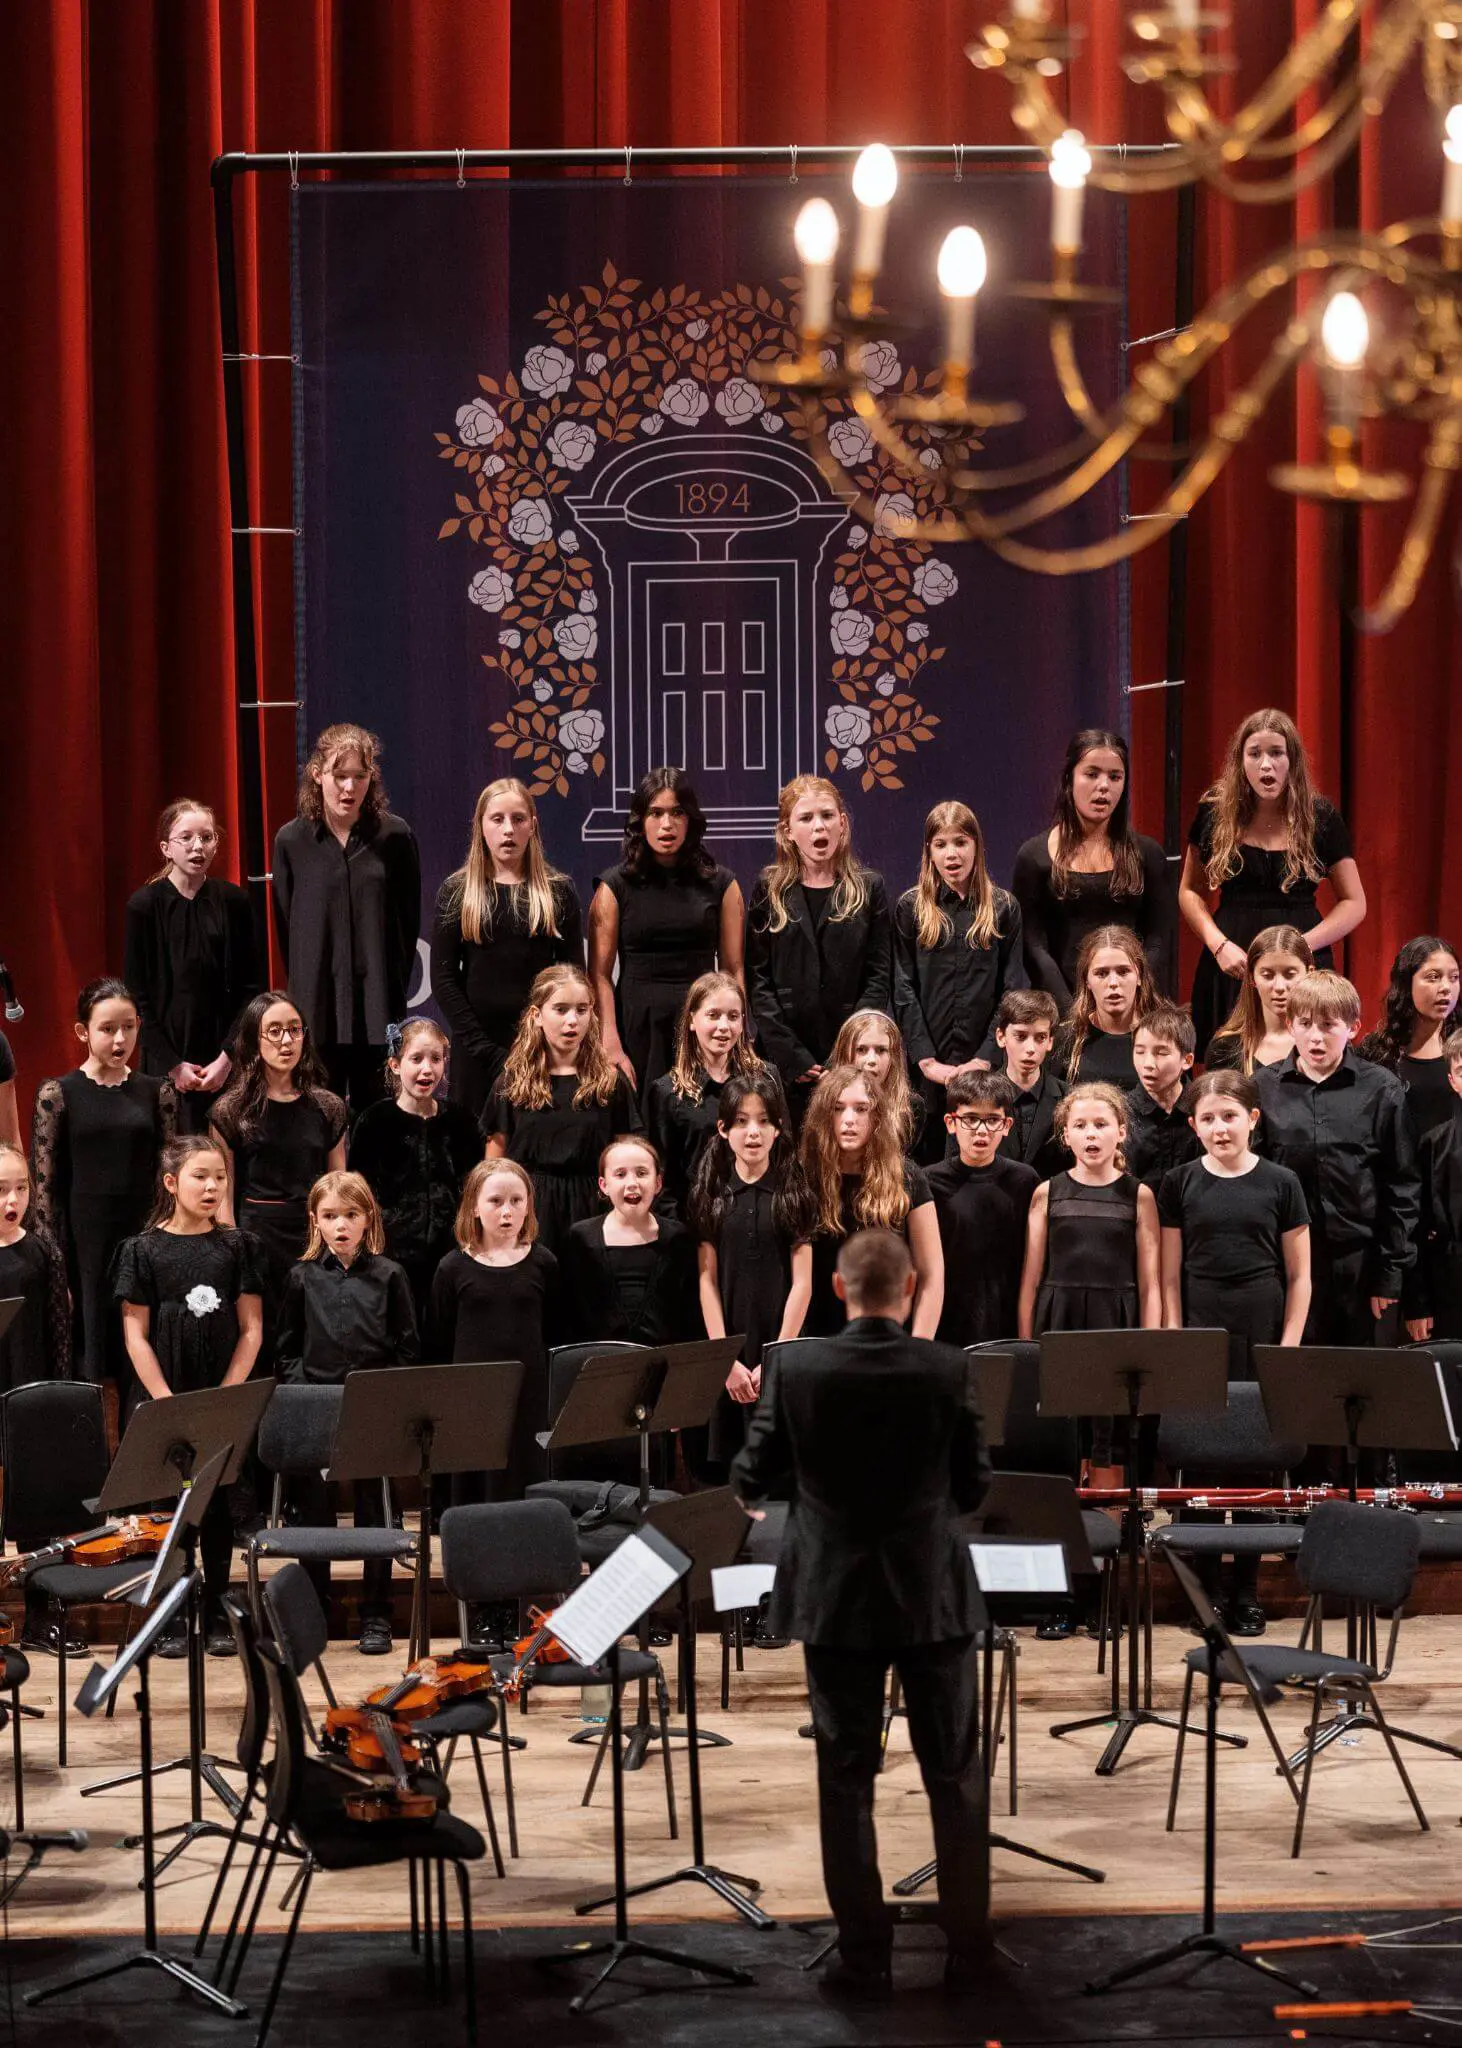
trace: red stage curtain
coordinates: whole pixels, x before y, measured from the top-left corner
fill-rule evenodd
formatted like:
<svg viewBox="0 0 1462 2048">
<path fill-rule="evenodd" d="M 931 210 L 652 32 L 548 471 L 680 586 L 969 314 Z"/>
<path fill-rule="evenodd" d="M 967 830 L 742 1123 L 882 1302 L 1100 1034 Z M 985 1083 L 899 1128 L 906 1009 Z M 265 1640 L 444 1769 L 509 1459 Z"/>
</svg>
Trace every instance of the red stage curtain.
<svg viewBox="0 0 1462 2048">
<path fill-rule="evenodd" d="M 125 896 L 154 866 L 153 819 L 165 799 L 183 792 L 214 802 L 228 829 L 226 861 L 237 872 L 226 492 L 208 162 L 219 149 L 791 143 L 857 139 L 1011 141 L 1006 88 L 961 59 L 989 0 L 493 0 L 43 0 L 0 16 L 0 250 L 14 290 L 0 337 L 5 447 L 0 588 L 6 711 L 0 769 L 7 867 L 0 940 L 31 1013 L 14 1035 L 27 1087 L 73 1058 L 68 1009 L 80 981 L 118 963 Z M 1446 795 L 1459 746 L 1447 713 L 1459 663 L 1455 598 L 1445 562 L 1398 633 L 1365 644 L 1351 704 L 1340 704 L 1339 629 L 1322 516 L 1269 490 L 1268 465 L 1317 446 L 1316 400 L 1309 389 L 1280 401 L 1192 520 L 1184 807 L 1211 776 L 1224 736 L 1249 708 L 1269 701 L 1296 711 L 1326 788 L 1347 801 L 1372 908 L 1349 962 L 1372 1009 L 1394 946 L 1420 928 L 1462 928 L 1462 904 L 1444 869 Z M 1371 223 L 1435 207 L 1441 166 L 1434 117 L 1413 83 L 1362 151 L 1362 216 Z M 1070 82 L 1072 115 L 1096 141 L 1154 140 L 1152 107 L 1119 73 L 1124 11 L 1102 0 L 1069 0 L 1070 17 L 1090 30 Z M 288 348 L 284 180 L 246 181 L 237 201 L 246 349 Z M 1199 198 L 1199 299 L 1241 264 L 1318 223 L 1318 201 L 1243 210 Z M 290 470 L 281 365 L 249 370 L 252 521 L 287 524 Z M 255 542 L 262 694 L 290 695 L 293 632 L 287 541 Z M 1173 202 L 1133 206 L 1133 331 L 1165 327 L 1171 318 Z M 1238 10 L 1244 69 L 1222 92 L 1247 90 L 1320 9 L 1320 0 L 1274 0 Z M 1134 566 L 1134 681 L 1163 675 L 1166 546 Z M 1160 830 L 1163 697 L 1134 700 L 1138 816 Z M 295 762 L 287 714 L 264 714 L 270 826 L 291 809 Z M 1199 393 L 1196 424 L 1213 417 L 1263 346 L 1256 333 Z M 1366 524 L 1366 588 L 1379 588 L 1403 521 L 1388 513 Z M 1351 721 L 1352 788 L 1339 789 L 1342 715 Z M 1133 478 L 1139 506 L 1162 472 Z"/>
</svg>

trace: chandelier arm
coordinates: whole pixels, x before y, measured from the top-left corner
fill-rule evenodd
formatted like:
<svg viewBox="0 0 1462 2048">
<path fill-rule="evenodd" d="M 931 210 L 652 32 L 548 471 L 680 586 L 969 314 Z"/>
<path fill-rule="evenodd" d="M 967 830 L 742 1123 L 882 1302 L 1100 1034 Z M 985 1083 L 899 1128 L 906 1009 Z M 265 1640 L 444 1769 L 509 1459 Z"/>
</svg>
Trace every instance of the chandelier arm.
<svg viewBox="0 0 1462 2048">
<path fill-rule="evenodd" d="M 1057 314 L 1050 322 L 1050 343 L 1052 356 L 1063 398 L 1072 414 L 1087 431 L 1080 441 L 1069 445 L 1073 459 L 1093 443 L 1101 442 L 1111 429 L 1111 417 L 1101 412 L 1091 397 L 1077 360 L 1073 326 L 1069 319 Z M 1166 443 L 1154 444 L 1133 444 L 1129 452 L 1131 459 L 1171 464 L 1187 460 L 1191 444 Z M 1121 406 L 1120 398 L 1113 407 L 1114 412 Z M 991 485 L 982 482 L 982 488 L 989 489 Z"/>
<path fill-rule="evenodd" d="M 1440 524 L 1462 456 L 1462 409 L 1454 403 L 1452 411 L 1436 422 L 1423 457 L 1423 472 L 1406 530 L 1389 579 L 1376 604 L 1355 614 L 1355 624 L 1369 636 L 1389 632 L 1412 604 L 1433 552 Z"/>
</svg>

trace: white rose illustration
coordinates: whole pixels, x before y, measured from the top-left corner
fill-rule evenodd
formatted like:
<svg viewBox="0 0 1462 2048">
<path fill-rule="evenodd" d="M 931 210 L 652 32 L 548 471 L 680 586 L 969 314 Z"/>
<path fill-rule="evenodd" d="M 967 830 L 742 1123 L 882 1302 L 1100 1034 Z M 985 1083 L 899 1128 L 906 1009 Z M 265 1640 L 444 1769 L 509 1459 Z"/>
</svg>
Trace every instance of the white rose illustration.
<svg viewBox="0 0 1462 2048">
<path fill-rule="evenodd" d="M 836 613 L 831 620 L 830 637 L 834 651 L 841 655 L 853 657 L 863 655 L 872 640 L 876 623 L 868 614 L 856 609 L 846 609 Z"/>
<path fill-rule="evenodd" d="M 496 455 L 490 455 L 483 460 L 480 467 L 480 474 L 485 477 L 490 477 L 501 473 L 507 467 L 503 457 Z"/>
<path fill-rule="evenodd" d="M 597 351 L 592 351 L 585 357 L 585 371 L 592 376 L 596 375 L 606 367 L 607 358 L 604 353 Z"/>
<path fill-rule="evenodd" d="M 565 765 L 572 774 L 583 774 L 587 772 L 589 765 L 588 759 L 578 751 L 570 751 L 565 758 Z"/>
<path fill-rule="evenodd" d="M 827 374 L 833 373 L 838 367 L 838 359 L 836 351 L 831 348 L 825 348 L 820 351 L 819 362 L 821 369 Z"/>
<path fill-rule="evenodd" d="M 709 408 L 709 400 L 703 387 L 693 378 L 681 377 L 667 385 L 659 400 L 659 412 L 681 426 L 694 426 Z"/>
<path fill-rule="evenodd" d="M 830 706 L 825 715 L 825 732 L 832 745 L 839 750 L 861 747 L 871 734 L 871 716 L 863 705 L 841 703 Z"/>
<path fill-rule="evenodd" d="M 532 691 L 534 698 L 539 702 L 546 702 L 553 696 L 553 686 L 544 678 L 538 677 L 533 682 Z"/>
<path fill-rule="evenodd" d="M 922 642 L 928 638 L 929 629 L 926 622 L 920 621 L 909 624 L 906 630 L 906 636 L 911 643 Z"/>
<path fill-rule="evenodd" d="M 482 569 L 472 578 L 469 588 L 469 597 L 471 602 L 492 613 L 500 612 L 512 598 L 514 590 L 513 579 L 495 564 Z"/>
<path fill-rule="evenodd" d="M 885 672 L 876 679 L 875 688 L 878 694 L 885 697 L 892 696 L 897 686 L 897 679 L 892 672 Z"/>
<path fill-rule="evenodd" d="M 876 502 L 873 526 L 875 533 L 888 537 L 908 537 L 916 523 L 914 503 L 907 492 L 882 492 Z"/>
<path fill-rule="evenodd" d="M 563 714 L 558 723 L 558 743 L 565 751 L 567 765 L 572 773 L 584 773 L 588 766 L 588 757 L 598 750 L 602 743 L 605 731 L 603 715 L 596 709 L 582 708 Z"/>
<path fill-rule="evenodd" d="M 760 424 L 764 430 L 770 433 L 778 433 L 783 430 L 784 422 L 780 414 L 773 411 L 764 411 L 761 416 Z"/>
<path fill-rule="evenodd" d="M 201 1319 L 218 1310 L 222 1305 L 222 1297 L 212 1286 L 201 1284 L 192 1288 L 185 1297 L 185 1305 L 194 1317 Z"/>
<path fill-rule="evenodd" d="M 659 413 L 643 415 L 640 422 L 640 431 L 646 435 L 652 436 L 661 432 L 664 424 L 664 420 Z"/>
<path fill-rule="evenodd" d="M 862 765 L 865 758 L 862 748 L 854 746 L 848 749 L 842 754 L 842 765 L 846 768 L 853 769 Z"/>
<path fill-rule="evenodd" d="M 868 538 L 867 530 L 860 525 L 853 524 L 849 527 L 847 535 L 847 544 L 850 549 L 857 549 L 864 546 Z"/>
<path fill-rule="evenodd" d="M 456 414 L 457 435 L 460 442 L 467 447 L 491 447 L 504 430 L 502 420 L 488 401 L 480 397 L 460 407 Z"/>
<path fill-rule="evenodd" d="M 548 448 L 551 457 L 558 466 L 576 472 L 585 468 L 594 457 L 597 446 L 597 437 L 592 427 L 579 420 L 563 419 L 558 421 L 549 437 Z"/>
<path fill-rule="evenodd" d="M 558 545 L 562 553 L 571 555 L 577 551 L 578 545 L 578 537 L 576 531 L 572 529 L 566 529 L 559 537 Z"/>
<path fill-rule="evenodd" d="M 849 602 L 847 590 L 842 584 L 833 584 L 829 594 L 829 602 L 832 609 L 837 610 L 845 609 Z"/>
<path fill-rule="evenodd" d="M 539 546 L 549 538 L 551 533 L 551 517 L 545 500 L 540 497 L 526 497 L 515 500 L 511 508 L 507 524 L 509 534 L 520 547 L 531 548 Z"/>
<path fill-rule="evenodd" d="M 932 557 L 917 567 L 913 581 L 914 593 L 927 605 L 938 605 L 955 594 L 959 587 L 957 575 L 945 562 Z"/>
<path fill-rule="evenodd" d="M 597 627 L 592 619 L 577 613 L 556 622 L 553 628 L 553 636 L 560 654 L 566 662 L 580 662 L 592 659 L 597 648 Z"/>
<path fill-rule="evenodd" d="M 578 602 L 578 611 L 591 614 L 597 611 L 597 595 L 591 590 L 587 590 L 581 593 Z"/>
<path fill-rule="evenodd" d="M 505 629 L 498 634 L 498 644 L 503 647 L 516 650 L 521 644 L 521 632 L 516 629 Z"/>
<path fill-rule="evenodd" d="M 903 372 L 895 344 L 886 338 L 867 342 L 863 347 L 859 366 L 864 379 L 871 389 L 879 391 L 897 384 L 901 379 Z"/>
<path fill-rule="evenodd" d="M 943 459 L 939 451 L 932 447 L 927 447 L 920 452 L 919 460 L 922 466 L 931 471 L 939 470 L 943 465 Z"/>
<path fill-rule="evenodd" d="M 572 359 L 560 349 L 552 345 L 540 344 L 529 349 L 525 357 L 521 378 L 524 386 L 547 397 L 556 395 L 567 388 L 573 376 L 574 366 Z"/>
<path fill-rule="evenodd" d="M 694 340 L 704 339 L 709 330 L 708 322 L 702 318 L 697 318 L 688 323 L 685 331 L 688 337 Z"/>
<path fill-rule="evenodd" d="M 714 403 L 717 411 L 731 425 L 742 424 L 754 418 L 764 410 L 764 401 L 758 387 L 745 377 L 735 376 L 726 380 L 717 392 Z"/>
<path fill-rule="evenodd" d="M 829 444 L 838 461 L 846 468 L 854 468 L 867 460 L 873 452 L 872 437 L 865 423 L 857 416 L 846 416 L 837 420 L 828 432 Z"/>
</svg>

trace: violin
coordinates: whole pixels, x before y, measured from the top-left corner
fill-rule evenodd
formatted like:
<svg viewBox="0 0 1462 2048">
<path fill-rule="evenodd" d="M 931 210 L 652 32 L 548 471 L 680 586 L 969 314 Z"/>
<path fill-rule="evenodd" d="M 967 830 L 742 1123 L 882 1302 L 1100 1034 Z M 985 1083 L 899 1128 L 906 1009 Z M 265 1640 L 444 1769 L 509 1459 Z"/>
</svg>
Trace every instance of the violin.
<svg viewBox="0 0 1462 2048">
<path fill-rule="evenodd" d="M 361 1705 L 386 1713 L 395 1721 L 408 1723 L 431 1716 L 448 1702 L 494 1686 L 494 1673 L 489 1662 L 464 1659 L 441 1659 L 428 1657 L 408 1671 L 394 1685 L 371 1692 Z"/>
<path fill-rule="evenodd" d="M 372 1725 L 372 1731 L 387 1776 L 355 1793 L 347 1794 L 343 1803 L 347 1818 L 368 1823 L 389 1820 L 432 1820 L 445 1800 L 437 1791 L 419 1788 L 410 1780 L 409 1765 L 420 1760 L 414 1745 L 400 1741 L 389 1716 L 377 1710 L 368 1710 L 364 1716 Z"/>
<path fill-rule="evenodd" d="M 130 1515 L 79 1535 L 59 1539 L 36 1550 L 10 1559 L 0 1559 L 0 1588 L 37 1564 L 63 1561 L 86 1567 L 104 1567 L 158 1554 L 173 1520 L 173 1513 Z"/>
<path fill-rule="evenodd" d="M 8 1616 L 0 1615 L 0 1649 L 8 1647 L 13 1640 L 13 1625 Z"/>
<path fill-rule="evenodd" d="M 520 1695 L 525 1672 L 534 1663 L 574 1662 L 572 1654 L 551 1632 L 552 1614 L 530 1607 L 529 1619 L 534 1625 L 533 1632 L 515 1643 L 513 1668 L 501 1682 L 500 1691 L 504 1700 L 516 1700 Z"/>
<path fill-rule="evenodd" d="M 378 1772 L 387 1767 L 389 1761 L 383 1732 L 390 1737 L 405 1766 L 415 1767 L 421 1763 L 421 1750 L 404 1736 L 404 1722 L 399 1730 L 388 1716 L 368 1707 L 338 1706 L 327 1711 L 321 1745 L 341 1753 L 354 1769 L 364 1772 Z"/>
</svg>

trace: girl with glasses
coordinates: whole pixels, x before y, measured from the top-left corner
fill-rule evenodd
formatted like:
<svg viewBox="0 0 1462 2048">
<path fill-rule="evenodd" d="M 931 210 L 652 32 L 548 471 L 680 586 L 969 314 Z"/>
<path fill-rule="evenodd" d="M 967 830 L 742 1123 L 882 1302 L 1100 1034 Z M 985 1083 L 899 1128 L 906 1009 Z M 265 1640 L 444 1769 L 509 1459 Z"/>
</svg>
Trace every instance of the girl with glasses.
<svg viewBox="0 0 1462 2048">
<path fill-rule="evenodd" d="M 137 998 L 141 1014 L 140 1068 L 144 1074 L 168 1075 L 178 1096 L 178 1122 L 181 1133 L 205 1132 L 210 1110 L 232 1075 L 229 1043 L 236 1018 L 262 984 L 251 904 L 245 890 L 210 873 L 220 842 L 214 811 L 194 798 L 182 798 L 166 806 L 158 821 L 157 836 L 164 865 L 128 900 L 125 925 L 124 976 Z"/>
</svg>

